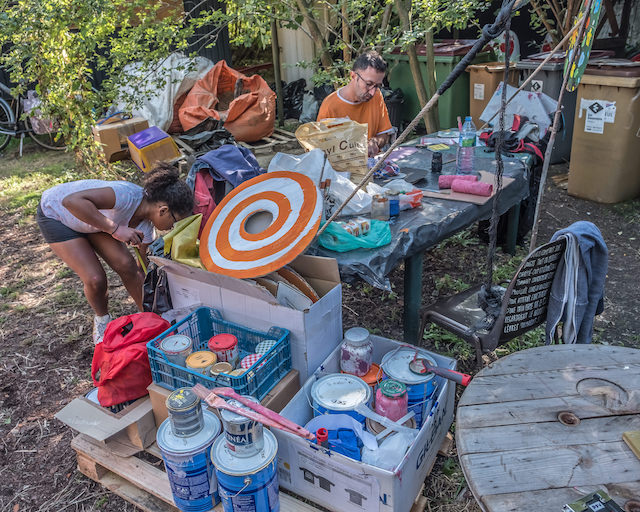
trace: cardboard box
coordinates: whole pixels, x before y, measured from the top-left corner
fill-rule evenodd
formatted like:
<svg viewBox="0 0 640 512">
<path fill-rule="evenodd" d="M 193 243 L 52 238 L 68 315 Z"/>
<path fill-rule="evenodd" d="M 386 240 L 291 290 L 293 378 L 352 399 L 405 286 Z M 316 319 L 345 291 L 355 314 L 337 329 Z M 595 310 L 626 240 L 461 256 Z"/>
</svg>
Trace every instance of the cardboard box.
<svg viewBox="0 0 640 512">
<path fill-rule="evenodd" d="M 278 413 L 284 408 L 300 389 L 300 383 L 299 374 L 296 370 L 292 370 L 280 380 L 280 382 L 262 399 L 261 404 Z M 166 406 L 166 400 L 172 391 L 152 382 L 147 388 L 152 406 L 155 423 L 157 428 L 168 416 L 168 412 Z"/>
<path fill-rule="evenodd" d="M 112 162 L 128 158 L 129 152 L 127 145 L 127 137 L 145 129 L 148 128 L 148 121 L 139 117 L 135 117 L 127 120 L 112 122 L 105 122 L 105 124 L 95 125 L 92 129 L 94 139 L 103 146 L 104 158 L 106 162 Z"/>
<path fill-rule="evenodd" d="M 279 431 L 273 431 L 278 441 L 278 477 L 280 487 L 290 490 L 333 511 L 340 512 L 406 512 L 410 509 L 421 487 L 453 420 L 454 408 L 455 384 L 437 376 L 437 400 L 431 414 L 421 428 L 417 437 L 394 472 L 381 469 L 324 449 L 318 449 L 318 446 L 294 435 Z M 326 374 L 339 372 L 339 348 L 337 348 L 283 410 L 281 415 L 301 425 L 305 425 L 314 417 L 309 401 L 311 388 L 316 379 Z M 374 344 L 374 361 L 380 362 L 384 354 L 402 344 L 393 340 L 372 336 Z M 431 352 L 439 367 L 455 369 L 457 361 Z M 316 475 L 313 483 L 305 479 L 305 470 Z M 318 484 L 325 481 L 324 489 Z"/>
<path fill-rule="evenodd" d="M 289 265 L 309 282 L 321 298 L 304 311 L 296 310 L 280 305 L 274 296 L 263 287 L 253 282 L 216 274 L 162 258 L 150 257 L 152 261 L 166 270 L 173 308 L 181 308 L 200 303 L 218 309 L 226 320 L 266 332 L 272 325 L 289 329 L 292 358 L 292 367 L 299 371 L 301 383 L 306 380 L 342 340 L 342 291 L 337 262 L 332 258 L 301 255 Z"/>
<path fill-rule="evenodd" d="M 149 172 L 157 162 L 164 161 L 169 161 L 180 156 L 180 152 L 175 142 L 171 136 L 156 126 L 152 126 L 140 132 L 134 134 L 128 137 L 127 141 L 131 158 L 138 168 L 144 172 Z"/>
<path fill-rule="evenodd" d="M 146 448 L 155 442 L 156 428 L 150 397 L 146 396 L 139 399 L 119 412 L 114 413 L 84 397 L 74 399 L 54 416 L 75 430 L 90 437 L 94 440 L 105 444 L 113 452 L 122 456 L 130 456 Z"/>
</svg>

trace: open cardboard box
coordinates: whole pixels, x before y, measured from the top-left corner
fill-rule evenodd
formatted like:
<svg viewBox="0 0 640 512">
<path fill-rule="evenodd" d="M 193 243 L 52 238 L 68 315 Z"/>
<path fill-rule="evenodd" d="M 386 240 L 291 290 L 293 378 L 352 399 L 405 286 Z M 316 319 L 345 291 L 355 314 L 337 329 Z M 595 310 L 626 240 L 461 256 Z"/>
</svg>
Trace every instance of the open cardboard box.
<svg viewBox="0 0 640 512">
<path fill-rule="evenodd" d="M 80 433 L 85 434 L 94 440 L 104 444 L 115 454 L 126 457 L 134 454 L 146 448 L 155 442 L 156 430 L 151 401 L 147 394 L 119 412 L 114 413 L 84 397 L 74 399 L 61 410 L 55 414 L 56 418 Z"/>
<path fill-rule="evenodd" d="M 272 325 L 289 329 L 292 358 L 292 367 L 300 372 L 300 379 L 303 383 L 342 340 L 342 291 L 337 262 L 332 258 L 302 255 L 289 264 L 298 273 L 313 287 L 320 297 L 318 301 L 302 311 L 283 306 L 266 288 L 253 281 L 239 279 L 198 269 L 163 258 L 151 257 L 150 259 L 167 272 L 169 288 L 174 309 L 199 304 L 217 308 L 226 320 L 259 330 L 267 331 Z"/>
<path fill-rule="evenodd" d="M 105 162 L 113 162 L 124 159 L 129 158 L 129 150 L 127 144 L 127 138 L 128 136 L 148 128 L 148 121 L 140 117 L 135 117 L 127 120 L 117 120 L 113 122 L 105 121 L 105 124 L 95 125 L 92 129 L 93 135 L 95 140 L 102 145 Z"/>
</svg>

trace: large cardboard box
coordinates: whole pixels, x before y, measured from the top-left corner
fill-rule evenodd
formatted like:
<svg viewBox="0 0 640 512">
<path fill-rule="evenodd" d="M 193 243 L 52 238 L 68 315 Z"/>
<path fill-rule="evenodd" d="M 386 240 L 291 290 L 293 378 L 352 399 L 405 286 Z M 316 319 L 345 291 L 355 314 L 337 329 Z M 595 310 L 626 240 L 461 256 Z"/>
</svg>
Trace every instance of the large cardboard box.
<svg viewBox="0 0 640 512">
<path fill-rule="evenodd" d="M 104 158 L 106 162 L 112 162 L 128 158 L 129 152 L 127 145 L 127 137 L 148 128 L 148 121 L 139 117 L 135 117 L 127 120 L 95 125 L 92 130 L 94 139 L 102 145 L 103 149 Z"/>
<path fill-rule="evenodd" d="M 151 401 L 148 396 L 143 396 L 116 414 L 84 397 L 74 399 L 55 415 L 56 418 L 80 433 L 85 434 L 97 442 L 105 444 L 113 452 L 122 456 L 129 456 L 146 448 L 155 442 L 156 430 Z"/>
<path fill-rule="evenodd" d="M 342 340 L 342 291 L 337 262 L 332 258 L 301 255 L 289 265 L 310 283 L 321 298 L 303 312 L 279 304 L 274 296 L 264 288 L 251 281 L 247 281 L 209 272 L 165 259 L 152 257 L 153 261 L 166 270 L 172 302 L 175 309 L 197 304 L 202 304 L 218 309 L 226 320 L 266 332 L 272 325 L 289 329 L 292 358 L 292 367 L 300 372 L 300 379 L 303 383 Z"/>
<path fill-rule="evenodd" d="M 279 431 L 273 431 L 278 441 L 278 475 L 280 487 L 290 490 L 333 511 L 340 512 L 404 512 L 409 511 L 433 462 L 453 420 L 454 408 L 455 384 L 438 376 L 437 400 L 431 414 L 421 428 L 417 437 L 394 472 L 381 469 L 324 449 L 319 449 L 317 445 L 294 435 Z M 339 372 L 339 348 L 337 348 L 282 411 L 282 415 L 303 426 L 314 417 L 310 402 L 311 387 L 318 378 L 329 373 Z M 384 354 L 402 344 L 395 341 L 374 336 L 374 361 L 380 362 Z M 455 369 L 456 360 L 430 353 L 440 367 Z M 308 474 L 314 474 L 316 478 L 304 479 Z"/>
</svg>

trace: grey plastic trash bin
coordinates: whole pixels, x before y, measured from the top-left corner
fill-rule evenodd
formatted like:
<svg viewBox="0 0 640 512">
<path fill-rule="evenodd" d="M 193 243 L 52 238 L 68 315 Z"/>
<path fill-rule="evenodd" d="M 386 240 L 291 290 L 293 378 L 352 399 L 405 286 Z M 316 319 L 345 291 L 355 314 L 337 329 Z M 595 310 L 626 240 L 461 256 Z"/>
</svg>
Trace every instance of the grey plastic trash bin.
<svg viewBox="0 0 640 512">
<path fill-rule="evenodd" d="M 563 110 L 560 127 L 555 139 L 555 143 L 551 156 L 551 163 L 558 163 L 569 159 L 570 155 L 577 93 L 565 91 L 563 98 Z M 563 83 L 564 59 L 564 54 L 560 54 L 545 64 L 524 90 L 544 93 L 557 101 Z M 544 59 L 547 54 L 538 54 L 542 57 L 537 56 L 517 62 L 516 66 L 520 73 L 519 82 L 521 84 L 528 78 Z"/>
</svg>

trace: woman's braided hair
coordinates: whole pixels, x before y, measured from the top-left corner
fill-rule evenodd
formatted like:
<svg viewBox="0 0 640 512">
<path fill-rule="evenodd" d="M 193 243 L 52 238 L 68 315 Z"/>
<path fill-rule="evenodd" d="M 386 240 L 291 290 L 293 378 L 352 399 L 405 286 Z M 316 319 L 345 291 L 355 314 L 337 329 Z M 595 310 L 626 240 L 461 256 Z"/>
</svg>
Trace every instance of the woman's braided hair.
<svg viewBox="0 0 640 512">
<path fill-rule="evenodd" d="M 147 174 L 144 180 L 144 193 L 147 200 L 152 203 L 165 202 L 171 211 L 179 215 L 188 215 L 192 213 L 194 206 L 194 199 L 193 192 L 186 183 L 179 178 L 179 172 L 176 166 L 165 162 L 159 162 L 152 171 Z"/>
</svg>

